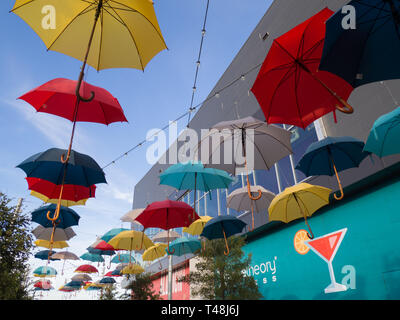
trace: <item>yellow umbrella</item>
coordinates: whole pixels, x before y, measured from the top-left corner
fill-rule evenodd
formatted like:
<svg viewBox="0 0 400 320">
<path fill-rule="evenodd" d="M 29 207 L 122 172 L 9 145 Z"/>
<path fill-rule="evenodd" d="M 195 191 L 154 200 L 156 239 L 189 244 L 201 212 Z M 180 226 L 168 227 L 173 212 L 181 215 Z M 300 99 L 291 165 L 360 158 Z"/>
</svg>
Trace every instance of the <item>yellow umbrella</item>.
<svg viewBox="0 0 400 320">
<path fill-rule="evenodd" d="M 35 191 L 31 191 L 30 195 L 34 196 L 46 203 L 51 203 L 56 204 L 58 203 L 58 199 L 51 199 L 40 193 Z M 79 201 L 74 201 L 61 199 L 61 206 L 68 207 L 74 206 L 77 205 L 85 205 L 88 199 L 84 199 Z"/>
<path fill-rule="evenodd" d="M 39 239 L 34 242 L 35 245 L 39 247 L 42 247 L 50 249 L 51 248 L 58 248 L 60 249 L 65 248 L 70 246 L 64 241 L 54 241 L 51 246 L 51 244 L 50 241 L 44 240 Z"/>
<path fill-rule="evenodd" d="M 128 266 L 124 267 L 121 271 L 122 274 L 139 274 L 144 272 L 144 268 L 137 264 L 129 264 Z"/>
<path fill-rule="evenodd" d="M 155 244 L 142 232 L 133 230 L 126 230 L 128 231 L 123 231 L 111 239 L 108 243 L 113 247 L 118 250 L 129 250 L 130 252 L 133 250 L 145 250 L 149 248 Z M 131 261 L 131 253 L 130 258 L 129 264 Z"/>
<path fill-rule="evenodd" d="M 97 70 L 112 68 L 133 68 L 143 70 L 150 60 L 158 53 L 167 48 L 160 29 L 152 2 L 148 0 L 84 0 L 70 0 L 66 1 L 54 0 L 16 0 L 12 11 L 25 21 L 38 35 L 44 42 L 48 50 L 57 51 L 83 61 L 87 54 L 87 63 Z"/>
<path fill-rule="evenodd" d="M 307 217 L 311 217 L 317 210 L 326 205 L 329 204 L 329 196 L 332 191 L 331 189 L 306 183 L 301 183 L 294 186 L 286 188 L 283 192 L 277 195 L 272 201 L 268 210 L 269 212 L 269 217 L 271 221 L 282 221 L 286 223 L 297 219 L 304 218 L 311 234 L 308 234 L 308 238 L 313 239 L 314 235 L 307 221 Z"/>
<path fill-rule="evenodd" d="M 166 255 L 166 249 L 168 245 L 164 243 L 158 243 L 144 251 L 142 258 L 143 261 L 153 261 Z M 161 262 L 160 261 L 160 271 L 162 268 Z"/>
<path fill-rule="evenodd" d="M 208 221 L 212 219 L 212 217 L 208 216 L 200 216 L 200 219 L 198 219 L 192 223 L 189 227 L 184 227 L 182 231 L 190 234 L 193 235 L 200 235 L 202 232 L 205 225 Z"/>
</svg>

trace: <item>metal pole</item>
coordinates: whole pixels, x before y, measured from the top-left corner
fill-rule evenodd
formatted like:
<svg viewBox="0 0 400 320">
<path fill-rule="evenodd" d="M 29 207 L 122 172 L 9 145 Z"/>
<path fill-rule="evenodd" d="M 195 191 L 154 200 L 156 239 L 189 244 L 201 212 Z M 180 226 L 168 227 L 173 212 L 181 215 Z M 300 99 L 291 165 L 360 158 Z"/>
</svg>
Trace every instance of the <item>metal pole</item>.
<svg viewBox="0 0 400 320">
<path fill-rule="evenodd" d="M 221 190 L 217 189 L 217 200 L 218 216 L 222 215 L 221 214 L 220 199 L 220 193 L 219 191 Z"/>
<path fill-rule="evenodd" d="M 282 192 L 281 182 L 279 174 L 278 167 L 277 163 L 274 165 L 275 169 L 276 176 L 278 187 L 279 193 Z"/>
<path fill-rule="evenodd" d="M 226 205 L 227 211 L 227 215 L 230 215 L 230 208 L 227 206 Z M 229 190 L 225 189 L 226 200 L 228 197 L 228 191 Z"/>
<path fill-rule="evenodd" d="M 169 255 L 168 258 L 169 262 L 168 269 L 168 300 L 172 300 L 172 288 L 173 284 L 172 279 L 172 255 Z"/>
<path fill-rule="evenodd" d="M 251 171 L 253 172 L 253 179 L 254 185 L 257 185 L 256 172 L 255 170 Z"/>
</svg>

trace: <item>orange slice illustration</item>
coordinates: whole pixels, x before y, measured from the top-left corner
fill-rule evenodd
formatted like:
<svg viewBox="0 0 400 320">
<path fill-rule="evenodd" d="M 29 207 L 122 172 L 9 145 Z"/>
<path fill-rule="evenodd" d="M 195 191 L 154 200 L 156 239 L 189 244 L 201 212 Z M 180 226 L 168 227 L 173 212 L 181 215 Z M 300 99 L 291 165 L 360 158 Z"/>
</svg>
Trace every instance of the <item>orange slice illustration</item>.
<svg viewBox="0 0 400 320">
<path fill-rule="evenodd" d="M 307 231 L 302 229 L 297 232 L 294 237 L 294 247 L 296 251 L 300 254 L 305 255 L 310 249 L 303 241 L 310 240 L 308 236 Z"/>
</svg>

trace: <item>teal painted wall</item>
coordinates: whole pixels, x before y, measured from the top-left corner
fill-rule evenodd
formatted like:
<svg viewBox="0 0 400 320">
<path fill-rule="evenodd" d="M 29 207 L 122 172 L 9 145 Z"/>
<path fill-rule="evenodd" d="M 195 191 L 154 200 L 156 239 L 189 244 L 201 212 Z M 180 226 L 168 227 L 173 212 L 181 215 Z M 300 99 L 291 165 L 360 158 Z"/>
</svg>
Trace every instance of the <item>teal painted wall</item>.
<svg viewBox="0 0 400 320">
<path fill-rule="evenodd" d="M 301 229 L 307 229 L 303 219 L 297 222 L 248 242 L 244 249 L 245 253 L 252 253 L 251 271 L 257 281 L 259 288 L 265 299 L 400 299 L 400 181 L 390 185 L 386 185 L 347 201 L 336 205 L 322 213 L 314 216 L 308 220 L 316 238 L 343 228 L 349 228 L 333 261 L 333 267 L 337 283 L 341 283 L 353 275 L 355 281 L 342 283 L 352 287 L 343 292 L 325 294 L 324 289 L 331 283 L 327 263 L 310 250 L 307 254 L 301 255 L 295 250 L 293 242 L 296 232 Z"/>
</svg>

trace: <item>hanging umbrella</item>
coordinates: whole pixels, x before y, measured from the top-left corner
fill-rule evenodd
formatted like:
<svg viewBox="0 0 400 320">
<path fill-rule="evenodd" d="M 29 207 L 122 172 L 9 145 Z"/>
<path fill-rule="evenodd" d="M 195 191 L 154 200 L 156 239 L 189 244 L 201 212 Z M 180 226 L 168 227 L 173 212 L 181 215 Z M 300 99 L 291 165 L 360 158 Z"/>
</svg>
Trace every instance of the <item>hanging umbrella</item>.
<svg viewBox="0 0 400 320">
<path fill-rule="evenodd" d="M 56 261 L 61 259 L 55 258 L 52 256 L 57 253 L 54 251 L 47 250 L 43 250 L 38 252 L 34 255 L 35 258 L 43 260 L 48 260 L 49 254 L 51 259 L 51 260 Z"/>
<path fill-rule="evenodd" d="M 123 274 L 139 274 L 144 272 L 144 268 L 137 264 L 129 264 L 129 265 L 122 269 L 121 272 Z"/>
<path fill-rule="evenodd" d="M 118 277 L 122 276 L 121 271 L 122 270 L 116 269 L 113 271 L 112 271 L 110 276 L 114 277 Z"/>
<path fill-rule="evenodd" d="M 69 227 L 64 229 L 60 228 L 56 228 L 54 234 L 53 233 L 53 228 L 44 228 L 43 226 L 39 225 L 33 230 L 32 231 L 33 234 L 37 239 L 50 241 L 53 234 L 53 241 L 67 241 L 76 236 L 76 234 L 73 229 Z"/>
<path fill-rule="evenodd" d="M 86 264 L 78 267 L 74 272 L 79 273 L 88 273 L 86 274 L 94 273 L 98 273 L 98 270 L 93 266 Z"/>
<path fill-rule="evenodd" d="M 47 266 L 43 266 L 36 268 L 33 272 L 34 276 L 37 277 L 55 277 L 57 274 L 56 268 L 55 270 L 54 268 Z"/>
<path fill-rule="evenodd" d="M 331 73 L 318 70 L 324 44 L 325 32 L 325 22 L 334 13 L 326 8 L 283 35 L 275 39 L 262 66 L 251 90 L 258 101 L 268 123 L 281 123 L 298 126 L 304 129 L 314 121 L 326 114 L 337 110 L 347 113 L 352 113 L 353 109 L 346 101 L 354 89 L 351 85 L 339 77 Z"/>
<path fill-rule="evenodd" d="M 295 168 L 303 172 L 306 176 L 319 175 L 327 175 L 331 176 L 335 175 L 338 182 L 341 195 L 339 197 L 334 193 L 335 200 L 341 200 L 344 195 L 338 172 L 351 168 L 358 167 L 360 163 L 371 153 L 363 151 L 364 143 L 351 137 L 327 137 L 327 138 L 311 144 Z"/>
<path fill-rule="evenodd" d="M 74 121 L 75 108 L 78 98 L 76 94 L 77 81 L 59 78 L 50 81 L 34 89 L 18 98 L 25 101 L 33 106 L 37 112 L 43 112 L 52 114 Z M 89 102 L 83 103 L 79 106 L 79 111 L 76 116 L 75 121 L 80 122 L 90 122 L 99 123 L 107 125 L 114 122 L 127 122 L 123 111 L 117 99 L 110 94 L 107 90 L 92 85 L 82 81 L 80 96 L 90 96 L 91 92 L 95 92 L 95 98 Z"/>
<path fill-rule="evenodd" d="M 73 253 L 72 252 L 64 251 L 59 251 L 61 252 L 54 253 L 52 256 L 52 258 L 56 258 L 62 260 L 79 260 L 79 257 Z"/>
<path fill-rule="evenodd" d="M 87 252 L 80 256 L 80 259 L 93 262 L 104 262 L 104 258 L 100 255 L 96 254 L 92 254 Z"/>
<path fill-rule="evenodd" d="M 355 0 L 350 2 L 346 5 L 352 6 L 357 14 L 355 29 L 346 29 L 342 27 L 343 14 L 341 10 L 335 13 L 331 18 L 326 21 L 326 36 L 323 53 L 319 69 L 332 73 L 344 79 L 354 87 L 356 87 L 373 82 L 400 78 L 400 68 L 398 62 L 398 57 L 400 53 L 400 3 L 396 0 Z"/>
<path fill-rule="evenodd" d="M 239 171 L 243 172 L 243 166 L 237 161 L 244 159 L 244 170 L 246 177 L 248 197 L 254 200 L 261 199 L 262 193 L 260 188 L 257 195 L 253 195 L 250 189 L 251 186 L 249 176 L 249 170 L 269 170 L 276 162 L 293 153 L 291 145 L 291 132 L 275 125 L 270 125 L 252 117 L 247 117 L 237 120 L 220 122 L 211 128 L 217 130 L 211 131 L 210 136 L 212 138 L 222 132 L 226 132 L 230 134 L 224 134 L 222 140 L 219 139 L 219 146 L 210 152 L 210 162 L 209 166 L 218 167 L 234 175 L 239 174 Z M 236 153 L 233 161 L 228 161 L 224 160 L 221 164 L 214 164 L 212 160 L 215 153 L 217 155 L 227 147 L 231 147 L 234 142 L 233 149 Z M 252 150 L 246 150 L 249 146 Z M 240 158 L 238 152 L 241 152 Z"/>
<path fill-rule="evenodd" d="M 186 237 L 182 237 L 182 238 L 177 239 L 170 243 L 170 247 L 173 251 L 173 255 L 180 256 L 185 255 L 189 253 L 194 253 L 199 250 L 201 249 L 201 242 L 197 239 L 190 239 Z"/>
<path fill-rule="evenodd" d="M 135 219 L 143 225 L 144 229 L 151 227 L 160 228 L 164 230 L 168 230 L 181 227 L 188 227 L 191 223 L 200 218 L 191 206 L 183 202 L 179 201 L 166 200 L 164 201 L 154 202 L 147 206 L 145 210 Z"/>
<path fill-rule="evenodd" d="M 142 260 L 145 261 L 153 261 L 164 256 L 166 253 L 167 244 L 162 243 L 158 243 L 154 245 L 145 250 L 142 256 Z"/>
<path fill-rule="evenodd" d="M 297 219 L 304 218 L 310 233 L 307 234 L 310 239 L 314 239 L 314 235 L 308 223 L 307 218 L 312 216 L 317 210 L 326 205 L 329 204 L 329 196 L 332 190 L 321 186 L 316 186 L 306 183 L 301 183 L 294 186 L 286 188 L 286 189 L 274 198 L 268 210 L 270 221 L 281 221 L 287 223 Z"/>
<path fill-rule="evenodd" d="M 50 210 L 50 216 L 54 216 L 57 205 L 53 204 L 43 206 L 37 209 L 32 212 L 32 221 L 37 223 L 46 228 L 53 227 L 52 221 L 47 219 L 47 214 Z M 57 228 L 68 228 L 72 226 L 78 226 L 80 217 L 74 210 L 65 207 L 61 207 L 60 210 L 59 216 L 57 220 Z"/>
<path fill-rule="evenodd" d="M 400 153 L 399 143 L 398 143 L 400 135 L 400 107 L 395 109 L 395 110 L 380 117 L 375 121 L 367 139 L 367 141 L 364 147 L 364 151 L 373 153 L 381 157 Z"/>
<path fill-rule="evenodd" d="M 189 227 L 184 227 L 182 231 L 186 233 L 188 233 L 192 235 L 200 235 L 202 232 L 205 225 L 208 221 L 212 219 L 212 217 L 208 216 L 200 216 L 200 218 L 192 223 Z"/>
<path fill-rule="evenodd" d="M 152 241 L 142 232 L 131 230 L 123 231 L 110 240 L 108 243 L 115 248 L 121 250 L 130 250 L 129 260 L 129 264 L 131 261 L 131 254 L 132 250 L 141 250 L 146 249 L 154 245 Z"/>
<path fill-rule="evenodd" d="M 139 215 L 143 212 L 144 208 L 138 208 L 140 209 L 135 209 L 131 210 L 125 214 L 125 215 L 120 218 L 121 221 L 126 222 L 132 223 L 139 224 L 135 219 L 136 219 L 138 215 Z"/>
<path fill-rule="evenodd" d="M 28 183 L 28 189 L 36 193 L 32 194 L 34 195 L 40 194 L 39 198 L 43 200 L 42 198 L 45 197 L 48 203 L 51 198 L 57 202 L 59 197 L 61 186 L 48 181 L 43 179 L 31 177 L 27 177 L 26 179 Z M 89 198 L 95 197 L 96 186 L 94 185 L 87 187 L 77 185 L 65 184 L 63 188 L 63 192 L 62 201 L 78 202 L 82 200 L 86 200 Z M 61 205 L 65 205 L 62 202 Z"/>
<path fill-rule="evenodd" d="M 94 249 L 93 247 L 89 247 L 86 249 L 89 253 L 93 254 L 104 255 L 111 256 L 117 253 L 113 250 L 106 250 Z"/>
<path fill-rule="evenodd" d="M 78 290 L 79 290 L 79 288 L 73 287 L 61 286 L 63 287 L 61 287 L 57 290 L 64 292 L 72 292 Z"/>
<path fill-rule="evenodd" d="M 111 259 L 111 263 L 129 263 L 129 261 L 135 260 L 134 256 L 131 254 L 128 253 L 124 254 L 120 254 L 116 255 Z"/>
<path fill-rule="evenodd" d="M 56 204 L 59 202 L 59 199 L 51 199 L 40 193 L 39 192 L 31 191 L 30 194 L 31 195 L 41 200 L 45 203 L 49 203 Z M 68 207 L 80 205 L 86 205 L 88 198 L 79 201 L 63 200 L 60 201 L 61 206 Z"/>
<path fill-rule="evenodd" d="M 64 288 L 71 288 L 77 290 L 78 290 L 83 286 L 83 282 L 81 281 L 71 281 L 64 285 Z"/>
<path fill-rule="evenodd" d="M 103 241 L 108 242 L 117 235 L 123 231 L 128 231 L 131 229 L 121 228 L 115 228 L 113 229 L 112 229 L 103 235 L 100 239 L 101 240 L 105 240 Z"/>
<path fill-rule="evenodd" d="M 180 237 L 181 235 L 175 231 L 168 229 L 170 230 L 162 231 L 158 232 L 157 234 L 153 236 L 151 240 L 154 242 L 162 242 L 166 243 L 170 241 L 172 241 Z M 196 221 L 198 221 L 197 219 Z"/>
<path fill-rule="evenodd" d="M 39 280 L 34 283 L 34 288 L 37 288 L 45 290 L 50 290 L 54 288 L 51 285 L 51 281 L 49 280 Z"/>
<path fill-rule="evenodd" d="M 115 284 L 116 282 L 114 278 L 110 277 L 106 277 L 102 278 L 99 282 L 101 284 Z"/>
<path fill-rule="evenodd" d="M 64 241 L 54 241 L 51 246 L 50 241 L 44 240 L 39 240 L 41 239 L 34 241 L 34 245 L 38 246 L 39 247 L 43 247 L 49 249 L 57 248 L 60 249 L 65 248 L 70 246 Z"/>
<path fill-rule="evenodd" d="M 243 229 L 246 225 L 246 223 L 239 219 L 235 217 L 231 216 L 219 216 L 214 218 L 207 222 L 205 226 L 201 235 L 202 236 L 210 240 L 215 239 L 225 239 L 226 250 L 227 249 L 224 253 L 226 256 L 229 255 L 229 248 L 227 238 L 231 236 L 242 232 Z"/>
<path fill-rule="evenodd" d="M 92 278 L 87 274 L 76 274 L 78 275 L 74 275 L 71 279 L 73 281 L 88 282 L 92 280 Z"/>
<path fill-rule="evenodd" d="M 227 196 L 227 207 L 236 210 L 237 212 L 251 210 L 252 216 L 252 230 L 254 230 L 254 212 L 260 212 L 267 209 L 275 196 L 275 194 L 261 186 L 251 186 L 250 190 L 252 194 L 256 194 L 261 189 L 261 196 L 258 200 L 254 200 L 248 196 L 248 191 L 247 187 L 237 189 Z"/>
</svg>

